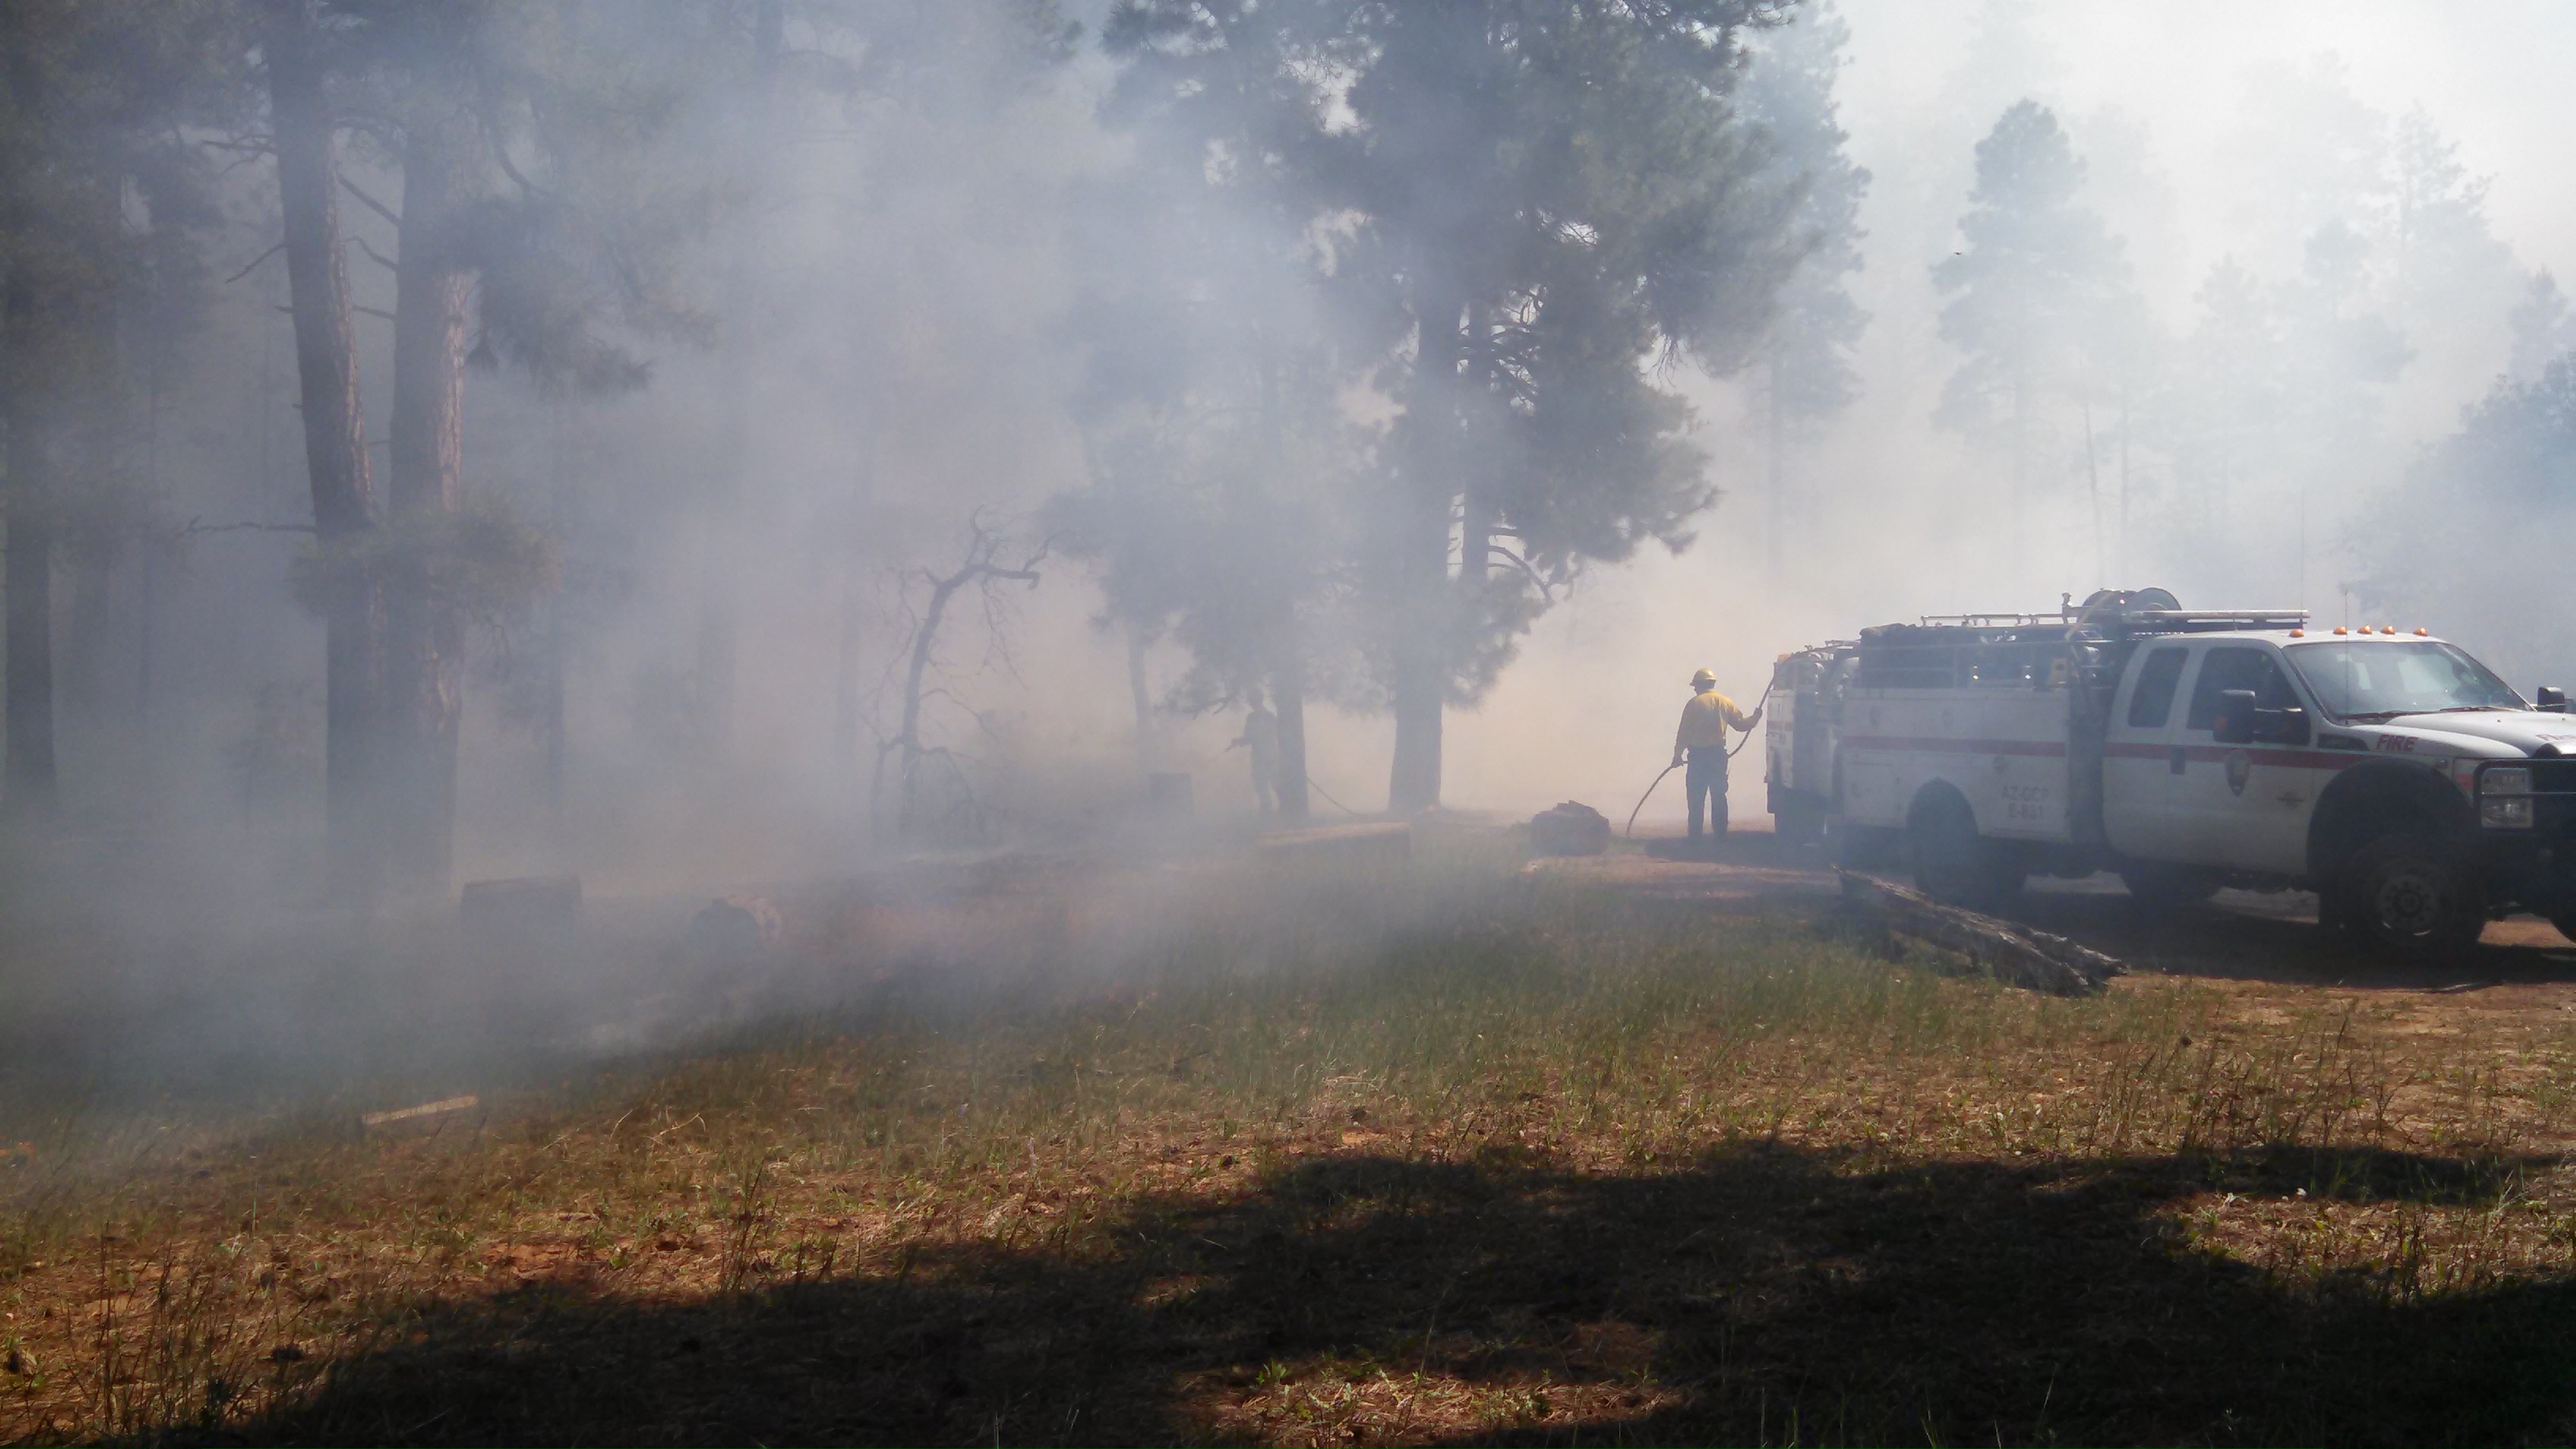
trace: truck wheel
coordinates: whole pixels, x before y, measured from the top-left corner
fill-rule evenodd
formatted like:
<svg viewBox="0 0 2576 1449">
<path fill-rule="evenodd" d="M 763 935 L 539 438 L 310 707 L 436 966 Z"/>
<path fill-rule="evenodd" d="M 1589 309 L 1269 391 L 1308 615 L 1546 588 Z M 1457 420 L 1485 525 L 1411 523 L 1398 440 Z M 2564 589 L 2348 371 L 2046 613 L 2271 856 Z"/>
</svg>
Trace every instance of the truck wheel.
<svg viewBox="0 0 2576 1449">
<path fill-rule="evenodd" d="M 1917 805 L 1908 824 L 1907 840 L 1912 872 L 1917 887 L 1936 901 L 1972 910 L 1993 911 L 2005 906 L 2024 880 L 2003 849 L 1979 835 L 1973 814 L 1965 801 L 1943 791 Z"/>
<path fill-rule="evenodd" d="M 2143 863 L 2123 868 L 2119 873 L 2130 894 L 2142 907 L 2159 914 L 2182 910 L 2209 900 L 2219 887 L 2219 881 L 2211 874 L 2186 867 L 2160 863 Z"/>
<path fill-rule="evenodd" d="M 2484 904 L 2473 879 L 2452 852 L 2435 839 L 2424 835 L 2391 835 L 2374 841 L 2357 851 L 2338 876 L 2335 916 L 2348 930 L 2383 953 L 2405 960 L 2429 963 L 2459 956 L 2476 944 L 2485 924 Z"/>
</svg>

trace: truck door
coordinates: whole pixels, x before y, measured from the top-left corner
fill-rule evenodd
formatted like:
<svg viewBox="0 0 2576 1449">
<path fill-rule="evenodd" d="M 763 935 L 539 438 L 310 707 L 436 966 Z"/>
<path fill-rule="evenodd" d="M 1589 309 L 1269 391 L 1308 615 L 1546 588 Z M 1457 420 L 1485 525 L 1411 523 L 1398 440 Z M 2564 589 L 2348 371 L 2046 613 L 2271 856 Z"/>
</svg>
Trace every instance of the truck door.
<svg viewBox="0 0 2576 1449">
<path fill-rule="evenodd" d="M 2305 864 L 2307 827 L 2321 777 L 2306 765 L 2312 754 L 2306 739 L 2238 745 L 2218 744 L 2213 733 L 2228 690 L 2250 689 L 2261 709 L 2305 708 L 2273 650 L 2257 644 L 2211 644 L 2202 654 L 2175 743 L 2185 767 L 2173 780 L 2176 826 L 2183 834 L 2183 853 L 2173 859 L 2295 875 Z"/>
<path fill-rule="evenodd" d="M 2120 854 L 2151 860 L 2179 859 L 2183 843 L 2169 803 L 2174 707 L 2191 649 L 2179 643 L 2150 648 L 2132 665 L 2113 703 L 2105 734 L 2103 770 L 2105 839 Z"/>
</svg>

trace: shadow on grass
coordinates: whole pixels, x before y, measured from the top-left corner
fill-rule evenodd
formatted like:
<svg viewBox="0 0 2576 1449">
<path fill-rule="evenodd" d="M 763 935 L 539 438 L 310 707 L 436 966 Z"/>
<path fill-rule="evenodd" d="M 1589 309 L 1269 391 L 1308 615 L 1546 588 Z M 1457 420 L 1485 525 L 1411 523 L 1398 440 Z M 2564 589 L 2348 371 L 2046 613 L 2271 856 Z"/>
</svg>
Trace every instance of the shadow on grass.
<svg viewBox="0 0 2576 1449">
<path fill-rule="evenodd" d="M 1854 1174 L 1801 1151 L 1773 1148 L 1718 1155 L 1686 1171 L 1577 1177 L 1497 1157 L 1461 1166 L 1351 1156 L 1308 1162 L 1232 1202 L 1173 1196 L 1141 1203 L 1103 1254 L 1075 1261 L 1034 1251 L 925 1251 L 896 1276 L 835 1279 L 686 1304 L 643 1303 L 569 1284 L 421 1307 L 388 1331 L 389 1346 L 337 1364 L 308 1406 L 239 1429 L 255 1442 L 1146 1442 L 1246 1436 L 1220 1412 L 1275 1381 L 1355 1384 L 1384 1373 L 1490 1390 L 1481 1418 L 1296 1421 L 1281 1432 L 1313 1440 L 1417 1436 L 1515 1442 L 1750 1442 L 1797 1433 L 1807 1441 L 2480 1443 L 2564 1440 L 2576 1427 L 2576 1288 L 2565 1277 L 2424 1297 L 2360 1273 L 2294 1287 L 2184 1247 L 2159 1207 L 2223 1179 L 2240 1191 L 2479 1200 L 2514 1166 L 2359 1153 L 2290 1153 L 2031 1168 L 1969 1163 Z M 1582 1413 L 1512 1411 L 1543 1385 Z"/>
<path fill-rule="evenodd" d="M 2387 960 L 2356 941 L 2317 926 L 2307 897 L 2225 893 L 2216 902 L 2158 911 L 2115 889 L 2034 889 L 2022 897 L 2014 915 L 2042 928 L 2068 936 L 2140 966 L 2179 975 L 2303 985 L 2333 984 L 2368 989 L 2418 990 L 2461 984 L 2529 983 L 2576 980 L 2576 952 L 2555 944 L 2481 944 L 2458 960 L 2437 965 L 2413 965 Z"/>
<path fill-rule="evenodd" d="M 2142 968 L 2177 975 L 2301 985 L 2333 984 L 2370 989 L 2420 990 L 2444 986 L 2576 981 L 2576 950 L 2528 922 L 2445 964 L 2421 966 L 2392 962 L 2350 938 L 2317 928 L 2312 895 L 2226 891 L 2212 902 L 2159 910 L 2140 903 L 2107 874 L 2078 883 L 2036 879 L 2007 912 L 2014 918 L 2072 938 Z M 1818 898 L 1830 900 L 1832 884 L 1823 855 L 1762 831 L 1696 841 L 1667 837 L 1639 842 L 1643 853 L 1660 860 L 1814 873 Z M 1910 877 L 1901 862 L 1882 862 L 1881 872 L 1900 882 Z M 1793 892 L 1774 892 L 1779 902 L 1813 909 L 1814 902 L 1795 902 Z"/>
</svg>

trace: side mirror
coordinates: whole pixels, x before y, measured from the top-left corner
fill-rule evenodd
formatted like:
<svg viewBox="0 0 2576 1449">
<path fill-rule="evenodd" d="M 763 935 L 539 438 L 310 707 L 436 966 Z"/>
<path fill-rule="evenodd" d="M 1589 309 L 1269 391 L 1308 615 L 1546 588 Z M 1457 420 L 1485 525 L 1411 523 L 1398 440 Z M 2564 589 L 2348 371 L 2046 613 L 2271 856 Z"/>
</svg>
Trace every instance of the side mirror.
<svg viewBox="0 0 2576 1449">
<path fill-rule="evenodd" d="M 2230 689 L 2222 692 L 2222 711 L 2213 722 L 2214 739 L 2218 744 L 2237 745 L 2252 744 L 2255 740 L 2256 695 L 2252 689 Z"/>
<path fill-rule="evenodd" d="M 2567 713 L 2567 695 L 2562 687 L 2542 685 L 2535 690 L 2535 706 L 2539 711 Z"/>
<path fill-rule="evenodd" d="M 2258 743 L 2301 746 L 2310 743 L 2311 733 L 2307 713 L 2304 708 L 2295 706 L 2278 709 L 2258 709 L 2256 713 L 2255 734 Z"/>
</svg>

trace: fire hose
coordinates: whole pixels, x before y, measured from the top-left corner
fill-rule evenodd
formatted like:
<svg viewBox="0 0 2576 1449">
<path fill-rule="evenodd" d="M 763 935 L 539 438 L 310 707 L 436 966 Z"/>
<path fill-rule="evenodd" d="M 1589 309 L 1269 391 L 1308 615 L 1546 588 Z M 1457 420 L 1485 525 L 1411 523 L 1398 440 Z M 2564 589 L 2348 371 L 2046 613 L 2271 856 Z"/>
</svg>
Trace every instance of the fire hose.
<svg viewBox="0 0 2576 1449">
<path fill-rule="evenodd" d="M 1681 766 L 1678 761 L 1661 771 L 1641 795 L 1622 832 L 1624 838 L 1633 838 L 1633 825 L 1644 804 L 1667 776 Z M 1752 730 L 1748 727 L 1742 740 L 1725 754 L 1730 762 L 1753 738 Z M 1759 701 L 1753 718 L 1757 723 L 1766 706 L 1771 688 L 1767 686 Z"/>
</svg>

